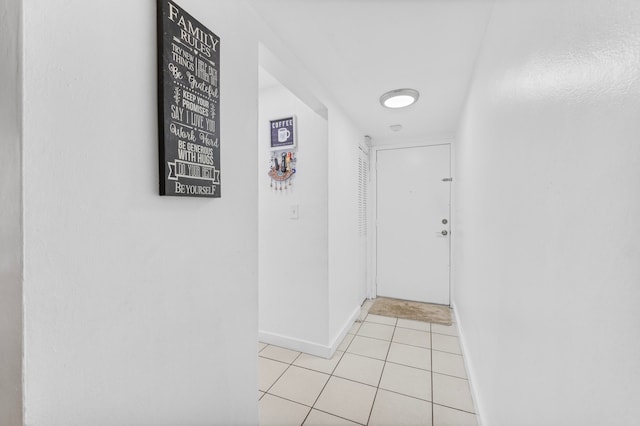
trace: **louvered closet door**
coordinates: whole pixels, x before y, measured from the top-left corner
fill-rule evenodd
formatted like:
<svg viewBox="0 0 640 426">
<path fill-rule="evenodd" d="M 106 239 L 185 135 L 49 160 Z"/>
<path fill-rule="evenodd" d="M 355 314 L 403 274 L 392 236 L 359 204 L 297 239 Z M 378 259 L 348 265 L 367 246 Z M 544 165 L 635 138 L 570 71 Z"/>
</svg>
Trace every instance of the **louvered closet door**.
<svg viewBox="0 0 640 426">
<path fill-rule="evenodd" d="M 358 215 L 359 247 L 359 265 L 361 273 L 361 287 L 364 294 L 368 294 L 367 288 L 368 266 L 368 194 L 369 172 L 369 165 L 368 154 L 364 152 L 360 147 L 360 154 L 358 160 Z"/>
</svg>

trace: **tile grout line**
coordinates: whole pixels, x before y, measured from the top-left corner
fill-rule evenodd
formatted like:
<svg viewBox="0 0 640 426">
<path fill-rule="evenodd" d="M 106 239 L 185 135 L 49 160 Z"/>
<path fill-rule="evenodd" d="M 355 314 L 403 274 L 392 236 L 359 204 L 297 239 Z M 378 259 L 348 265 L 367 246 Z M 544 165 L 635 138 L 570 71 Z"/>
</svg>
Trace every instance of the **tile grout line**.
<svg viewBox="0 0 640 426">
<path fill-rule="evenodd" d="M 458 353 L 453 352 L 445 351 L 439 349 L 435 349 L 431 348 L 434 350 L 438 352 L 454 355 L 458 356 L 463 357 L 463 355 Z"/>
<path fill-rule="evenodd" d="M 300 351 L 297 356 L 293 360 L 287 367 L 264 393 L 263 397 L 268 394 L 268 395 L 288 401 L 301 405 L 306 406 L 305 404 L 282 397 L 281 396 L 269 393 L 269 392 L 282 377 L 291 367 L 296 360 L 303 354 Z M 302 426 L 311 412 L 314 406 L 310 406 L 308 411 L 300 426 Z M 265 359 L 270 359 L 268 358 L 265 357 Z M 263 348 L 264 349 L 267 347 Z"/>
<path fill-rule="evenodd" d="M 472 414 L 477 417 L 477 413 L 476 413 L 458 408 L 443 404 L 438 403 L 434 403 L 432 404 L 447 408 L 465 413 Z"/>
<path fill-rule="evenodd" d="M 385 355 L 385 359 L 383 362 L 383 367 L 377 384 L 369 414 L 365 423 L 365 425 L 368 425 L 370 421 L 373 410 L 377 397 L 379 390 L 379 386 L 381 382 L 384 372 L 386 364 L 386 360 L 391 346 L 391 344 L 389 341 L 389 346 L 387 349 L 387 354 Z M 394 327 L 390 342 L 393 338 L 394 333 L 395 335 L 395 325 Z M 396 324 L 397 322 L 397 317 L 396 319 Z M 366 321 L 366 316 L 365 319 Z"/>
<path fill-rule="evenodd" d="M 459 356 L 463 356 L 461 354 L 433 349 L 433 337 L 432 324 L 428 322 L 428 330 L 398 326 L 398 318 L 395 318 L 394 325 L 367 321 L 368 313 L 363 319 L 358 321 L 360 325 L 349 343 L 344 348 L 335 364 L 329 373 L 304 366 L 294 364 L 302 356 L 302 352 L 298 352 L 294 359 L 290 362 L 284 362 L 280 359 L 270 358 L 260 354 L 270 346 L 280 347 L 279 346 L 266 344 L 263 348 L 258 351 L 258 356 L 276 362 L 280 362 L 287 365 L 286 369 L 281 373 L 266 391 L 261 391 L 262 397 L 267 394 L 309 408 L 301 424 L 305 424 L 313 409 L 348 421 L 353 420 L 316 408 L 317 403 L 332 377 L 336 377 L 335 372 L 346 353 L 379 361 L 381 359 L 361 354 L 348 352 L 356 336 L 387 342 L 389 343 L 383 362 L 383 367 L 375 391 L 374 397 L 366 424 L 370 422 L 373 411 L 379 392 L 382 379 L 387 363 L 414 368 L 415 370 L 429 371 L 429 370 L 403 363 L 389 361 L 388 357 L 393 343 L 421 349 L 429 349 L 430 358 L 431 394 L 431 401 L 432 415 L 432 426 L 434 422 L 434 405 L 446 407 L 457 411 L 476 415 L 475 413 L 441 404 L 433 403 L 433 363 L 433 351 Z M 314 401 L 310 406 L 294 400 L 270 393 L 270 391 L 275 385 L 292 366 L 313 372 L 328 375 L 327 379 Z M 429 332 L 430 348 L 392 341 L 398 329 L 422 332 Z M 369 324 L 393 327 L 393 331 L 390 337 L 386 339 L 359 334 L 365 322 Z M 391 393 L 422 401 L 426 400 L 394 391 L 389 391 Z M 360 384 L 373 387 L 369 384 L 348 378 L 340 377 L 341 379 Z M 442 373 L 437 373 L 441 375 L 468 381 L 468 379 L 453 375 Z M 459 336 L 435 332 L 437 334 L 458 339 Z"/>
<path fill-rule="evenodd" d="M 458 379 L 467 381 L 468 383 L 468 378 L 466 378 L 445 373 L 432 371 L 432 373 L 437 374 L 444 376 Z"/>
<path fill-rule="evenodd" d="M 411 368 L 423 371 L 429 371 L 431 372 L 432 370 L 425 368 L 417 367 L 413 365 L 404 364 L 399 362 L 389 361 L 388 360 L 385 362 L 400 366 Z M 423 349 L 428 350 L 428 348 L 420 348 Z M 452 376 L 455 377 L 457 376 Z"/>
<path fill-rule="evenodd" d="M 345 420 L 349 422 L 357 424 L 358 425 L 365 426 L 367 426 L 363 424 L 348 418 L 323 410 L 315 408 L 312 408 L 312 410 L 315 410 L 329 415 L 335 417 Z"/>
<path fill-rule="evenodd" d="M 423 332 L 428 332 L 433 334 L 437 334 L 441 336 L 446 336 L 455 338 L 459 338 L 459 336 L 450 334 L 448 334 L 436 331 L 427 331 L 423 329 L 398 326 L 393 326 L 389 324 L 376 323 L 368 321 L 362 321 L 361 324 L 363 324 L 366 322 L 370 324 L 380 325 L 392 327 L 396 328 L 400 328 L 404 330 L 409 330 Z M 379 338 L 367 336 L 362 336 L 365 337 L 375 338 L 379 340 L 385 340 Z M 428 324 L 432 324 L 430 323 L 425 323 Z M 354 335 L 358 335 L 357 333 Z"/>
<path fill-rule="evenodd" d="M 433 361 L 433 334 L 431 331 L 430 336 L 430 358 L 431 370 L 430 374 L 431 384 L 431 417 L 432 423 L 430 425 L 435 426 L 434 409 L 434 395 L 433 380 L 434 376 Z M 429 329 L 432 331 L 432 324 L 430 323 Z"/>
<path fill-rule="evenodd" d="M 304 404 L 298 401 L 293 400 L 289 398 L 274 394 L 269 393 L 265 393 L 265 395 L 269 395 L 269 396 L 277 398 L 293 403 L 297 405 L 301 405 L 310 409 L 314 408 L 306 404 Z"/>
<path fill-rule="evenodd" d="M 443 404 L 434 403 L 434 364 L 433 355 L 435 351 L 446 354 L 464 357 L 459 353 L 433 349 L 433 323 L 426 322 L 428 330 L 400 326 L 398 317 L 394 317 L 394 325 L 366 320 L 370 316 L 367 309 L 366 315 L 361 319 L 354 321 L 359 324 L 358 330 L 354 333 L 350 342 L 343 349 L 335 365 L 331 368 L 329 373 L 304 366 L 295 365 L 304 352 L 299 351 L 293 360 L 288 362 L 262 355 L 261 354 L 270 346 L 281 348 L 280 346 L 261 343 L 266 345 L 258 351 L 258 357 L 287 365 L 285 369 L 264 392 L 258 389 L 262 394 L 259 400 L 268 395 L 309 408 L 301 424 L 307 421 L 312 411 L 315 410 L 332 416 L 359 424 L 361 423 L 315 407 L 317 403 L 332 377 L 368 386 L 375 387 L 375 394 L 365 426 L 369 424 L 380 389 L 381 382 L 388 362 L 392 364 L 430 372 L 431 383 L 431 401 L 427 401 L 417 397 L 390 390 L 391 393 L 422 401 L 430 402 L 432 410 L 431 418 L 433 426 L 435 421 L 434 406 L 445 407 L 459 412 L 477 415 L 473 412 Z M 383 362 L 383 367 L 376 386 L 355 380 L 335 375 L 337 368 L 342 361 L 346 353 L 378 361 L 382 359 L 356 353 L 348 352 L 353 343 L 355 337 L 359 337 L 388 342 L 387 350 Z M 294 400 L 270 393 L 271 390 L 292 366 L 312 372 L 323 374 L 329 377 L 313 402 L 310 406 Z M 423 349 L 429 349 L 430 361 L 430 370 L 399 362 L 390 362 L 388 358 L 392 343 Z M 394 338 L 399 328 L 403 330 L 408 330 L 429 333 L 429 348 L 402 342 L 394 342 Z M 393 331 L 388 339 L 359 334 L 365 322 L 370 325 L 393 327 Z M 436 373 L 441 375 L 467 381 L 469 379 L 445 373 Z M 436 332 L 435 333 L 442 336 L 453 338 L 459 341 L 460 336 Z"/>
<path fill-rule="evenodd" d="M 345 349 L 340 356 L 340 358 L 329 374 L 329 377 L 323 386 L 321 390 L 312 405 L 311 408 L 303 420 L 301 426 L 305 423 L 307 419 L 313 409 L 323 412 L 327 414 L 345 419 L 343 417 L 321 410 L 316 409 L 315 407 L 320 397 L 324 391 L 331 378 L 334 377 L 334 373 L 348 349 L 351 345 L 353 341 L 353 338 L 349 343 L 345 348 Z M 361 321 L 356 320 L 355 322 L 360 322 L 361 324 L 357 331 L 359 331 L 364 319 Z M 369 314 L 367 313 L 364 318 Z M 354 338 L 356 335 L 354 333 Z M 348 418 L 344 420 L 349 420 Z"/>
<path fill-rule="evenodd" d="M 376 390 L 369 415 L 364 425 L 368 425 L 375 400 L 378 391 L 378 387 L 376 387 Z M 352 345 L 353 341 L 358 334 L 357 335 L 357 331 L 353 338 L 345 350 L 343 357 L 345 353 L 346 354 L 350 346 Z M 366 312 L 366 314 L 361 322 L 364 323 L 369 315 L 368 308 Z M 381 373 L 381 378 L 384 371 L 384 363 L 383 365 L 383 370 Z M 359 326 L 358 331 L 359 332 L 362 326 L 362 324 Z M 381 379 L 380 377 L 379 381 L 379 383 Z M 394 331 L 395 333 L 395 329 L 394 327 Z M 360 336 L 363 337 L 365 336 Z M 357 355 L 359 354 L 354 354 Z M 334 371 L 335 373 L 335 368 Z M 333 373 L 332 376 L 333 378 Z M 347 380 L 349 379 L 344 379 Z"/>
<path fill-rule="evenodd" d="M 424 349 L 430 349 L 427 347 L 404 343 L 396 341 L 372 337 L 357 334 L 352 336 L 357 337 L 359 337 L 377 340 L 381 341 L 388 342 L 405 345 Z M 394 329 L 394 334 L 391 336 L 395 335 L 395 330 Z"/>
<path fill-rule="evenodd" d="M 316 405 L 320 397 L 324 391 L 331 378 L 334 377 L 334 372 L 344 356 L 346 352 L 346 350 L 340 355 L 340 358 L 331 371 L 327 380 L 324 384 L 322 388 L 315 399 L 307 415 L 301 424 L 301 426 L 302 426 L 307 419 L 313 409 L 315 409 L 315 405 Z M 326 413 L 332 415 L 336 416 L 335 415 L 330 413 Z M 347 350 L 349 345 L 350 347 L 350 343 L 346 348 Z M 319 410 L 317 411 L 321 411 L 323 410 Z"/>
<path fill-rule="evenodd" d="M 299 365 L 297 365 L 292 363 L 288 366 L 298 368 L 304 370 L 321 374 L 331 376 L 333 375 L 333 373 L 329 373 L 322 371 L 316 370 L 312 368 Z M 263 357 L 264 359 L 268 359 L 268 358 Z M 280 363 L 287 364 L 283 362 L 282 362 Z M 277 361 L 275 362 L 279 362 L 281 361 Z M 335 368 L 331 371 L 335 370 Z M 453 376 L 451 377 L 455 377 L 457 376 Z M 274 360 L 269 359 L 272 361 Z M 342 354 L 341 357 L 342 359 Z M 278 379 L 280 378 L 279 376 Z"/>
<path fill-rule="evenodd" d="M 271 389 L 289 369 L 298 358 L 299 357 L 300 357 L 302 353 L 300 351 L 298 354 L 291 363 L 288 363 L 287 367 L 276 379 L 266 391 L 263 392 L 267 395 Z M 284 363 L 286 363 L 278 360 L 274 360 L 266 357 L 263 357 L 263 358 L 278 362 Z M 276 396 L 278 395 L 270 394 L 269 395 Z M 266 346 L 265 348 L 262 349 L 266 349 Z M 274 346 L 276 345 L 271 345 Z"/>
<path fill-rule="evenodd" d="M 305 422 L 312 409 L 336 417 L 355 423 L 362 424 L 355 421 L 328 411 L 316 408 L 314 402 L 314 406 L 310 406 L 294 400 L 281 396 L 269 393 L 268 395 L 274 397 L 291 402 L 295 404 L 304 406 L 309 408 L 310 410 L 305 419 L 301 425 Z M 475 415 L 478 415 L 476 413 L 458 408 L 448 405 L 437 403 L 419 398 L 413 396 L 390 390 L 382 389 L 387 392 L 403 396 L 420 401 L 427 402 L 443 407 L 464 413 Z M 362 383 L 360 382 L 356 382 L 348 379 L 344 379 L 351 381 L 355 383 Z"/>
<path fill-rule="evenodd" d="M 368 425 L 371 419 L 371 417 L 377 398 L 380 389 L 380 385 L 383 377 L 386 366 L 387 361 L 391 346 L 392 341 L 396 331 L 398 318 L 396 317 L 394 328 L 393 332 L 389 341 L 389 346 L 388 346 L 383 365 L 383 368 L 380 375 L 374 396 L 374 397 L 368 418 L 367 419 L 366 425 Z"/>
</svg>

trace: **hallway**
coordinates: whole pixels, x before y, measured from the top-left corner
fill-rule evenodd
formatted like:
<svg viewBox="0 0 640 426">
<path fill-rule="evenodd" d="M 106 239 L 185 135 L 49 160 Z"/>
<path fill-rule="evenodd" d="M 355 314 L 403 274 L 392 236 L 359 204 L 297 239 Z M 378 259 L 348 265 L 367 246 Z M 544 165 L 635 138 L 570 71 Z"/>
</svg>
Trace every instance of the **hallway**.
<svg viewBox="0 0 640 426">
<path fill-rule="evenodd" d="M 345 0 L 161 0 L 157 2 L 54 0 L 1 0 L 0 5 L 0 321 L 0 426 L 172 426 L 284 424 L 400 424 L 404 415 L 440 426 L 450 414 L 484 426 L 571 426 L 636 425 L 640 416 L 640 107 L 640 0 Z M 363 299 L 385 294 L 381 244 L 385 239 L 378 212 L 386 151 L 450 144 L 449 172 L 436 178 L 450 187 L 450 214 L 421 219 L 434 229 L 422 232 L 407 225 L 414 209 L 397 209 L 390 218 L 401 248 L 406 242 L 449 237 L 450 303 L 455 312 L 457 336 L 451 330 L 360 315 Z M 167 127 L 184 162 L 196 155 L 190 186 L 212 181 L 207 145 L 220 148 L 221 198 L 163 196 L 159 182 L 175 178 L 176 162 L 165 157 Z M 278 143 L 285 142 L 296 166 L 292 186 L 272 185 Z M 169 1 L 192 16 L 174 42 L 166 42 L 161 23 L 176 16 L 157 13 Z M 212 33 L 219 39 L 219 75 L 203 68 L 199 35 Z M 406 109 L 389 108 L 387 94 L 408 89 L 420 93 Z M 294 140 L 281 141 L 274 123 L 295 117 Z M 168 75 L 190 84 L 169 96 L 161 82 Z M 391 173 L 390 187 L 407 189 L 418 180 Z M 203 133 L 173 127 L 184 112 Z M 221 134 L 214 142 L 208 132 L 214 115 Z M 220 97 L 215 109 L 199 103 L 213 93 Z M 340 345 L 335 358 L 327 362 L 301 353 L 328 356 Z M 280 85 L 263 84 L 267 73 Z M 169 116 L 159 104 L 174 106 Z M 399 414 L 386 410 L 408 405 Z M 296 349 L 292 352 L 258 342 Z"/>
<path fill-rule="evenodd" d="M 473 405 L 455 323 L 450 327 L 441 325 L 374 315 L 367 312 L 373 302 L 367 301 L 363 304 L 362 313 L 330 360 L 262 343 L 259 344 L 259 405 L 261 426 L 308 425 L 446 425 L 469 426 L 476 425 Z"/>
</svg>

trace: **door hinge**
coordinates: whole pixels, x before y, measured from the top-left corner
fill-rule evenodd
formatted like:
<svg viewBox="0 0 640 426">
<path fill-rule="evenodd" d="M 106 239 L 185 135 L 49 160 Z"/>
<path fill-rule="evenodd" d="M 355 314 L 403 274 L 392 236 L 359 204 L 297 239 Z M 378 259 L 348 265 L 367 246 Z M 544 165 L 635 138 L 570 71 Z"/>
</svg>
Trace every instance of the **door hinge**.
<svg viewBox="0 0 640 426">
<path fill-rule="evenodd" d="M 443 178 L 442 181 L 445 182 L 452 182 L 453 180 L 453 178 L 451 177 L 447 178 Z"/>
</svg>

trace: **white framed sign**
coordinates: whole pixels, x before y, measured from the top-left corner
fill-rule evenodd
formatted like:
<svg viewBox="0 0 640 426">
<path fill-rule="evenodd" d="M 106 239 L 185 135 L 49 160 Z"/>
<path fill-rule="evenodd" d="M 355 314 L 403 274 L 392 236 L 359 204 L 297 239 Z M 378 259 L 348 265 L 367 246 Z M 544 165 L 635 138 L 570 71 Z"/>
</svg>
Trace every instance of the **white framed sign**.
<svg viewBox="0 0 640 426">
<path fill-rule="evenodd" d="M 287 117 L 271 120 L 270 121 L 270 149 L 274 151 L 295 149 L 297 144 L 296 123 L 296 115 L 292 115 Z"/>
</svg>

